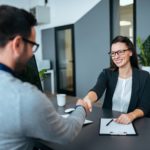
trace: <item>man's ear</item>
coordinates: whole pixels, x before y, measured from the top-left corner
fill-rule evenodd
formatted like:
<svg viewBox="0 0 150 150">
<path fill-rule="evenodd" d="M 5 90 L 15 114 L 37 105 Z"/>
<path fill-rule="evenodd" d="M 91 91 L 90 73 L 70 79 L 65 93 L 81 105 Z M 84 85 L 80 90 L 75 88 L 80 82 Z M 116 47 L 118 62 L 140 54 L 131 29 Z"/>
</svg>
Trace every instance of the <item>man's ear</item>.
<svg viewBox="0 0 150 150">
<path fill-rule="evenodd" d="M 14 53 L 16 57 L 20 56 L 20 52 L 21 53 L 23 48 L 23 44 L 22 37 L 21 36 L 17 36 L 13 39 L 12 43 L 13 53 Z"/>
</svg>

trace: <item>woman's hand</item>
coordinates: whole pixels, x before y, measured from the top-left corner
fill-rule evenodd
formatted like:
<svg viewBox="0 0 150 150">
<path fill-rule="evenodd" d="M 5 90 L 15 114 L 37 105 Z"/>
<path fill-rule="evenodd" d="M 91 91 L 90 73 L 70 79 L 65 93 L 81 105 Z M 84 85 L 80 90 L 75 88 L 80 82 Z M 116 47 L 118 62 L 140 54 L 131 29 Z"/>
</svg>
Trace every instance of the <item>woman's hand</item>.
<svg viewBox="0 0 150 150">
<path fill-rule="evenodd" d="M 97 94 L 93 91 L 90 91 L 83 99 L 83 101 L 87 103 L 88 107 L 88 109 L 91 113 L 92 111 L 92 105 L 95 101 L 96 103 L 97 98 Z"/>
<path fill-rule="evenodd" d="M 89 112 L 92 112 L 92 103 L 90 99 L 88 98 L 84 98 L 83 101 L 87 103 L 88 108 Z"/>
<path fill-rule="evenodd" d="M 124 124 L 128 124 L 132 122 L 135 118 L 135 115 L 133 113 L 129 113 L 127 114 L 121 114 L 117 119 L 113 120 L 118 123 Z"/>
</svg>

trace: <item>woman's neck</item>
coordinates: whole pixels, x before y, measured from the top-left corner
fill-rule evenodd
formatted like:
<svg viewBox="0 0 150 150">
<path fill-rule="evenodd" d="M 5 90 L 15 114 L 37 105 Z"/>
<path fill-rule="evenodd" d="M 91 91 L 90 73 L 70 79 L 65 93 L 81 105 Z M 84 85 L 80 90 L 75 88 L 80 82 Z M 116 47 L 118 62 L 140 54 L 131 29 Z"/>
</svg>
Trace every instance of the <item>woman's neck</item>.
<svg viewBox="0 0 150 150">
<path fill-rule="evenodd" d="M 130 78 L 128 77 L 132 76 L 132 69 L 131 65 L 126 65 L 128 66 L 125 66 L 121 68 L 119 68 L 119 77 L 124 78 Z"/>
</svg>

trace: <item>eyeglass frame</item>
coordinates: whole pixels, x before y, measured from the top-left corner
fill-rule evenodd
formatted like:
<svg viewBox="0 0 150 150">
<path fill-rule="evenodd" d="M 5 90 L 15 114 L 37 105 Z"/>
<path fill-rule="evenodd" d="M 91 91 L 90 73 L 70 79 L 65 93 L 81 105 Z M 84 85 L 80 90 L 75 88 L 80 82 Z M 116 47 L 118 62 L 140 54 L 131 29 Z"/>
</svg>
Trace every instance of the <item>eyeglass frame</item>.
<svg viewBox="0 0 150 150">
<path fill-rule="evenodd" d="M 125 54 L 126 51 L 129 51 L 129 47 L 128 49 L 120 50 L 119 50 L 115 52 L 113 52 L 113 55 L 111 51 L 107 53 L 112 57 L 115 57 L 117 53 L 118 56 L 124 55 L 122 54 Z"/>
<path fill-rule="evenodd" d="M 25 38 L 22 38 L 24 42 L 29 43 L 35 46 L 36 46 L 35 50 L 32 49 L 32 52 L 35 53 L 39 47 L 39 44 L 35 42 L 29 40 Z"/>
</svg>

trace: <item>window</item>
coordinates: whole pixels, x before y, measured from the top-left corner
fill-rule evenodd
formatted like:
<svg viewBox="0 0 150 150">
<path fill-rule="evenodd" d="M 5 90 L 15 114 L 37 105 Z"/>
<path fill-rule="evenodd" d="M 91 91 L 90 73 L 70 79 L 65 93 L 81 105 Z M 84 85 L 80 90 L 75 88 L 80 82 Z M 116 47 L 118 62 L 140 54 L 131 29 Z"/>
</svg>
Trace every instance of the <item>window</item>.
<svg viewBox="0 0 150 150">
<path fill-rule="evenodd" d="M 112 0 L 110 5 L 111 9 L 110 11 L 112 15 L 111 16 L 111 26 L 112 24 L 111 31 L 112 31 L 111 40 L 118 35 L 120 35 L 127 36 L 130 40 L 134 42 L 135 32 L 135 12 L 134 14 L 135 5 L 134 0 Z"/>
</svg>

